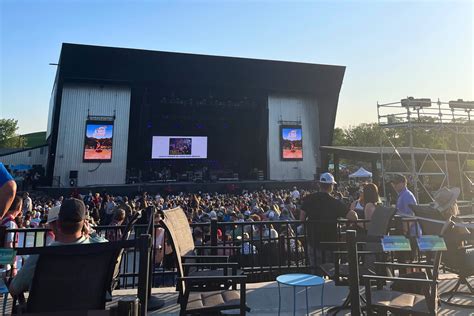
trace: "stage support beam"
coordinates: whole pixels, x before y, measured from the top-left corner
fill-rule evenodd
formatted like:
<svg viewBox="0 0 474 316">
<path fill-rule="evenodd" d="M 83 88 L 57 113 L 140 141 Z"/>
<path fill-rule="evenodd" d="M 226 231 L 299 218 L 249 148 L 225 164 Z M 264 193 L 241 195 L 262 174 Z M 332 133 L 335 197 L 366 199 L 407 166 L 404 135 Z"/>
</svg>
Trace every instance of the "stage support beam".
<svg viewBox="0 0 474 316">
<path fill-rule="evenodd" d="M 339 183 L 340 176 L 340 172 L 339 168 L 340 162 L 339 155 L 335 153 L 333 156 L 334 170 L 334 177 L 336 182 Z"/>
<path fill-rule="evenodd" d="M 379 189 L 381 189 L 380 188 L 381 183 L 379 183 L 379 173 L 377 167 L 377 160 L 375 159 L 373 160 L 371 160 L 371 164 L 372 180 L 374 184 L 376 184 Z"/>
</svg>

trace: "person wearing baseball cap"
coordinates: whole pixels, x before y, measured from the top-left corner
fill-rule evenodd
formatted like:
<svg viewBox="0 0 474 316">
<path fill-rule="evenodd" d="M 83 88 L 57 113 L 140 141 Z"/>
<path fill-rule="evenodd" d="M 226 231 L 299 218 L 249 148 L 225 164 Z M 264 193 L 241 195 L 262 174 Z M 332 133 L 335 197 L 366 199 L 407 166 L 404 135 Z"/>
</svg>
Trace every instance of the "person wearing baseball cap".
<svg viewBox="0 0 474 316">
<path fill-rule="evenodd" d="M 331 173 L 322 173 L 319 180 L 320 191 L 307 196 L 303 199 L 302 210 L 300 216 L 300 220 L 307 221 L 306 226 L 308 233 L 308 246 L 310 265 L 315 274 L 317 265 L 321 263 L 322 254 L 319 245 L 320 241 L 337 241 L 337 230 L 336 226 L 338 218 L 343 218 L 347 215 L 348 211 L 347 207 L 340 201 L 334 198 L 331 194 L 336 183 Z M 327 258 L 330 262 L 332 258 Z"/>
<path fill-rule="evenodd" d="M 83 228 L 85 224 L 86 216 L 86 209 L 82 200 L 72 198 L 63 201 L 60 207 L 53 207 L 48 214 L 48 222 L 51 228 L 54 233 L 55 239 L 49 246 L 69 245 L 86 244 L 98 242 L 98 240 L 84 236 L 83 233 Z M 18 295 L 28 290 L 32 282 L 36 266 L 38 259 L 38 255 L 31 255 L 26 261 L 24 265 L 17 275 L 12 281 L 10 285 L 10 293 L 13 295 Z"/>
</svg>

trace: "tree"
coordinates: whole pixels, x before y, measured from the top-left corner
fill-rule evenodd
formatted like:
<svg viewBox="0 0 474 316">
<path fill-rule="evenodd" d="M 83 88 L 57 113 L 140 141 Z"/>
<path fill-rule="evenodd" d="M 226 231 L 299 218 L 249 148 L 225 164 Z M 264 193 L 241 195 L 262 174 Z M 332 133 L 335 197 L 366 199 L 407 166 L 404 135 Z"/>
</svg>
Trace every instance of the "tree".
<svg viewBox="0 0 474 316">
<path fill-rule="evenodd" d="M 379 147 L 381 144 L 381 136 L 383 146 L 391 146 L 391 144 L 397 147 L 408 147 L 410 144 L 410 130 L 407 128 L 383 128 L 376 123 L 362 123 L 358 125 L 343 129 L 335 127 L 333 139 L 333 145 L 338 146 L 371 147 Z M 413 135 L 413 146 L 416 147 L 438 149 L 450 149 L 455 150 L 454 133 L 451 131 L 441 131 L 438 129 L 430 129 L 415 127 L 412 129 Z M 461 141 L 460 148 L 468 147 L 465 143 Z M 429 122 L 426 118 L 424 122 Z"/>
<path fill-rule="evenodd" d="M 26 147 L 27 143 L 25 138 L 20 135 L 17 135 L 16 133 L 18 129 L 18 121 L 13 119 L 0 119 L 0 148 L 19 148 Z"/>
<path fill-rule="evenodd" d="M 335 146 L 343 146 L 347 145 L 346 142 L 345 133 L 343 129 L 341 128 L 335 128 L 333 134 L 333 140 L 332 145 Z"/>
</svg>

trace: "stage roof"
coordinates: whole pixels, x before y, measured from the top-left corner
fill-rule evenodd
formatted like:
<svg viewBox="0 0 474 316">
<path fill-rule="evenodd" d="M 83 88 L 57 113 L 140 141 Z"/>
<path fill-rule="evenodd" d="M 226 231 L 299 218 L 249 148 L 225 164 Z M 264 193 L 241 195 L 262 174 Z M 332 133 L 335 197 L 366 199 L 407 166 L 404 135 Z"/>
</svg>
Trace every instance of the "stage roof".
<svg viewBox="0 0 474 316">
<path fill-rule="evenodd" d="M 294 62 L 216 56 L 122 48 L 63 43 L 60 58 L 60 76 L 65 79 L 124 82 L 154 82 L 180 86 L 191 85 L 238 88 L 259 89 L 276 92 L 291 92 L 322 95 L 339 94 L 345 70 L 345 66 L 336 66 Z"/>
<path fill-rule="evenodd" d="M 395 149 L 401 156 L 410 157 L 412 150 L 416 157 L 424 156 L 429 153 L 437 157 L 444 157 L 445 153 L 449 160 L 457 157 L 458 152 L 450 150 L 446 150 L 415 147 L 411 149 L 410 147 L 397 147 L 396 149 L 392 147 L 364 147 L 342 146 L 320 146 L 321 151 L 324 152 L 337 155 L 341 158 L 353 159 L 370 160 L 379 159 L 382 152 L 383 156 L 396 155 Z M 469 157 L 470 159 L 474 158 L 474 153 L 464 152 L 458 153 L 464 158 Z"/>
</svg>

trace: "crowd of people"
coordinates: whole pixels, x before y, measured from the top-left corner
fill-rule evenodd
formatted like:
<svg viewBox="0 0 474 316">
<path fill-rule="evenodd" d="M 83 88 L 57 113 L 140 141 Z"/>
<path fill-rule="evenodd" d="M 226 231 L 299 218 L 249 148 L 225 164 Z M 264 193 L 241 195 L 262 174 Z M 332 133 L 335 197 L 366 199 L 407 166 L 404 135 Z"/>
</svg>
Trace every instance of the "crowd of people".
<svg viewBox="0 0 474 316">
<path fill-rule="evenodd" d="M 133 196 L 113 195 L 106 192 L 81 195 L 75 190 L 69 198 L 61 196 L 54 198 L 42 194 L 16 193 L 16 183 L 0 163 L 0 210 L 3 214 L 1 224 L 9 229 L 22 228 L 49 227 L 51 231 L 48 243 L 52 245 L 112 241 L 120 238 L 116 231 L 101 237 L 94 233 L 94 226 L 118 226 L 126 224 L 136 214 L 153 205 L 158 214 L 167 209 L 181 207 L 187 215 L 189 223 L 205 223 L 215 220 L 221 223 L 218 233 L 218 240 L 231 243 L 240 240 L 242 255 L 252 255 L 266 248 L 257 249 L 255 241 L 262 243 L 262 239 L 277 241 L 281 237 L 292 237 L 290 245 L 292 251 L 299 247 L 297 235 L 306 230 L 308 255 L 311 264 L 314 268 L 322 256 L 317 244 L 321 241 L 333 241 L 337 238 L 336 219 L 345 218 L 353 222 L 361 219 L 370 220 L 380 202 L 380 198 L 377 186 L 372 183 L 364 183 L 358 188 L 338 186 L 331 173 L 323 173 L 313 190 L 295 188 L 289 189 L 244 191 L 237 193 L 199 193 L 153 194 L 142 192 Z M 392 185 L 398 196 L 396 207 L 399 215 L 413 215 L 409 205 L 417 204 L 415 197 L 407 186 L 407 179 L 401 175 L 392 178 Z M 440 200 L 443 190 L 435 198 L 435 206 L 446 218 L 457 214 L 455 190 L 445 189 L 452 193 L 448 204 Z M 31 274 L 30 268 L 34 270 L 34 258 L 25 266 L 14 291 L 24 291 Z M 193 231 L 196 244 L 205 243 L 208 232 L 202 227 Z M 421 234 L 420 227 L 415 223 L 406 227 L 404 233 L 410 235 Z M 7 234 L 5 247 L 13 248 L 15 240 L 14 233 Z M 294 222 L 288 225 L 282 223 L 295 220 L 307 221 L 305 225 Z M 161 230 L 160 245 L 167 239 Z M 171 251 L 162 255 L 171 255 Z M 234 223 L 245 223 L 238 226 Z M 258 225 L 254 222 L 263 222 Z"/>
<path fill-rule="evenodd" d="M 92 225 L 105 225 L 116 224 L 117 220 L 127 223 L 128 219 L 137 212 L 153 205 L 159 211 L 177 207 L 181 207 L 187 215 L 190 223 L 199 223 L 208 222 L 212 219 L 216 219 L 220 222 L 264 221 L 285 220 L 299 220 L 303 204 L 305 198 L 318 190 L 316 189 L 307 190 L 294 187 L 290 189 L 268 190 L 262 189 L 251 192 L 244 190 L 238 194 L 232 193 L 188 193 L 182 192 L 174 194 L 152 194 L 145 192 L 131 196 L 121 195 L 113 195 L 106 192 L 96 193 L 90 192 L 84 195 L 73 192 L 68 198 L 72 197 L 82 200 L 86 206 L 88 217 Z M 43 227 L 47 220 L 49 210 L 56 206 L 61 206 L 65 198 L 64 196 L 52 197 L 42 194 L 32 194 L 25 192 L 21 194 L 22 202 L 22 211 L 14 218 L 18 228 L 30 228 Z M 362 190 L 350 195 L 347 190 L 334 192 L 334 197 L 342 203 L 347 210 L 352 209 L 351 202 L 358 201 L 364 203 L 360 198 Z M 364 218 L 363 214 L 358 213 L 359 218 Z"/>
</svg>

